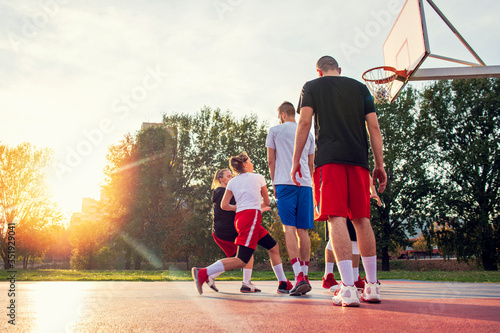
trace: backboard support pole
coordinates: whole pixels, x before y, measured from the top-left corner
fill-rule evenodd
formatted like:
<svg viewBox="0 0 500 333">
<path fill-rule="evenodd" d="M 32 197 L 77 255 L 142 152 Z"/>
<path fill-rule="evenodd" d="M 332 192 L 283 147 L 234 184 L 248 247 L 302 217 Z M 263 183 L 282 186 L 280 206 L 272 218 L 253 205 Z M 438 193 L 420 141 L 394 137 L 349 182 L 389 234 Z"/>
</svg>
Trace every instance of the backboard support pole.
<svg viewBox="0 0 500 333">
<path fill-rule="evenodd" d="M 409 81 L 443 80 L 460 79 L 483 78 L 490 78 L 495 77 L 500 78 L 500 66 L 475 66 L 473 67 L 459 67 L 437 68 L 421 68 L 412 75 Z"/>
<path fill-rule="evenodd" d="M 441 18 L 446 24 L 453 32 L 462 43 L 474 57 L 479 63 L 482 66 L 486 66 L 486 65 L 476 52 L 473 49 L 453 25 L 446 17 L 442 12 L 434 3 L 432 0 L 427 0 L 428 3 Z"/>
</svg>

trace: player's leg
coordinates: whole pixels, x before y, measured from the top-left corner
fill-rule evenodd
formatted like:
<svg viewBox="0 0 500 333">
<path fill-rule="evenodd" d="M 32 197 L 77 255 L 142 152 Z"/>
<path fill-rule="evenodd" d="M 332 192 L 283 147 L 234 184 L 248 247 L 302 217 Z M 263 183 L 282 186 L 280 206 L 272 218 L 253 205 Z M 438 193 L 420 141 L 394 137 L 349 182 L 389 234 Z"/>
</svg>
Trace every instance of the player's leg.
<svg viewBox="0 0 500 333">
<path fill-rule="evenodd" d="M 287 278 L 284 272 L 281 259 L 279 252 L 279 247 L 276 241 L 267 232 L 261 225 L 259 230 L 256 230 L 259 234 L 261 238 L 259 239 L 258 244 L 263 247 L 268 251 L 269 256 L 273 270 L 279 283 L 277 291 L 279 293 L 284 293 L 288 294 L 293 286 Z"/>
<path fill-rule="evenodd" d="M 300 252 L 298 235 L 296 226 L 297 220 L 298 186 L 288 185 L 277 185 L 275 186 L 277 197 L 277 201 L 278 213 L 284 228 L 285 242 L 290 259 L 295 279 L 294 283 L 295 287 L 290 292 L 290 294 L 295 296 L 302 295 L 302 289 L 298 290 L 297 288 L 299 284 L 304 284 L 304 274 L 302 273 Z"/>
<path fill-rule="evenodd" d="M 330 238 L 332 242 L 333 251 L 335 256 L 342 281 L 341 286 L 336 290 L 332 300 L 334 305 L 351 306 L 359 306 L 359 300 L 353 278 L 352 273 L 352 250 L 346 223 L 346 216 L 348 216 L 348 181 L 346 165 L 333 163 L 329 163 L 317 168 L 320 172 L 319 176 L 320 184 L 320 200 L 319 204 L 320 212 L 316 214 L 323 216 L 327 215 L 329 224 Z M 315 187 L 317 187 L 317 182 L 315 179 Z"/>
<path fill-rule="evenodd" d="M 230 241 L 221 239 L 218 237 L 213 233 L 212 235 L 213 235 L 214 240 L 219 247 L 223 250 L 227 257 L 235 257 L 237 252 L 237 246 L 234 242 L 235 240 Z M 219 291 L 215 284 L 215 280 L 219 275 L 223 273 L 224 272 L 220 272 L 212 275 L 209 275 L 209 278 L 207 283 L 209 287 L 213 290 L 217 292 Z"/>
<path fill-rule="evenodd" d="M 290 296 L 300 296 L 309 292 L 312 288 L 309 282 L 307 277 L 310 254 L 310 241 L 308 233 L 306 229 L 296 229 L 296 242 L 298 240 L 300 246 L 297 250 L 297 254 L 300 254 L 300 258 L 296 257 L 297 258 L 292 259 L 292 265 L 295 276 L 295 283 L 294 287 L 290 292 Z"/>
<path fill-rule="evenodd" d="M 363 290 L 364 286 L 364 283 L 359 274 L 359 266 L 360 258 L 359 251 L 357 243 L 357 237 L 356 232 L 351 220 L 348 217 L 347 221 L 347 225 L 350 237 L 352 248 L 352 252 L 353 276 L 355 285 L 358 290 Z"/>
<path fill-rule="evenodd" d="M 299 244 L 299 249 L 302 262 L 301 265 L 303 275 L 309 286 L 308 274 L 310 255 L 310 251 L 311 245 L 308 230 L 314 228 L 313 213 L 313 192 L 311 187 L 307 187 L 298 187 L 298 195 L 296 219 L 297 233 Z"/>
<path fill-rule="evenodd" d="M 322 280 L 322 288 L 329 289 L 334 293 L 338 287 L 338 282 L 335 280 L 333 271 L 334 271 L 335 260 L 331 243 L 329 239 L 325 248 L 325 272 L 324 276 Z"/>
<path fill-rule="evenodd" d="M 249 262 L 247 263 L 243 269 L 243 281 L 240 290 L 243 293 L 250 293 L 261 292 L 261 290 L 256 287 L 256 286 L 252 284 L 251 280 L 253 267 L 254 260 L 254 256 L 252 255 Z"/>
<path fill-rule="evenodd" d="M 301 271 L 301 262 L 299 246 L 297 235 L 296 221 L 297 203 L 297 186 L 287 185 L 275 185 L 276 190 L 278 214 L 283 225 L 286 247 L 290 259 L 296 282 L 298 276 Z"/>
<path fill-rule="evenodd" d="M 200 295 L 203 293 L 202 288 L 203 284 L 209 281 L 209 276 L 222 273 L 234 269 L 243 268 L 250 259 L 253 253 L 253 249 L 245 248 L 249 250 L 247 250 L 240 255 L 240 248 L 239 246 L 237 257 L 226 258 L 219 260 L 206 268 L 202 268 L 192 267 L 192 274 L 197 290 Z"/>
<path fill-rule="evenodd" d="M 360 254 L 363 260 L 363 264 L 367 278 L 367 281 L 373 283 L 377 281 L 376 269 L 376 243 L 374 234 L 370 222 L 369 218 L 359 218 L 357 219 L 353 219 L 353 223 L 356 230 L 357 237 L 358 241 L 358 246 Z M 368 263 L 370 267 L 366 267 Z M 375 265 L 370 265 L 374 263 Z"/>
<path fill-rule="evenodd" d="M 366 301 L 375 303 L 380 302 L 380 295 L 377 281 L 377 269 L 376 246 L 376 241 L 370 221 L 370 197 L 369 193 L 370 187 L 370 180 L 369 171 L 365 168 L 354 166 L 350 166 L 349 171 L 350 189 L 349 187 L 350 198 L 349 202 L 352 203 L 350 207 L 352 221 L 356 231 L 358 246 L 366 276 L 366 281 L 361 298 Z"/>
<path fill-rule="evenodd" d="M 309 234 L 307 229 L 298 228 L 297 230 L 297 234 L 299 241 L 299 247 L 301 262 L 301 266 L 302 272 L 307 281 L 310 257 L 310 249 L 311 247 Z"/>
</svg>

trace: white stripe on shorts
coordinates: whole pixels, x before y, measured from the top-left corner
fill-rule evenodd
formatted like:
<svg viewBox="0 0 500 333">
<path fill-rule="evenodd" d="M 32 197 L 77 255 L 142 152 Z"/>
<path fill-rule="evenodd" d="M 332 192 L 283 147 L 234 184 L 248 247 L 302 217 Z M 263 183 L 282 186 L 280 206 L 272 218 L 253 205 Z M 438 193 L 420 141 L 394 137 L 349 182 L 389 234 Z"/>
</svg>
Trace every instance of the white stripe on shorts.
<svg viewBox="0 0 500 333">
<path fill-rule="evenodd" d="M 258 215 L 258 210 L 255 210 L 255 215 L 254 220 L 251 227 L 249 234 L 246 241 L 245 245 L 247 248 L 249 244 L 252 238 L 252 237 L 255 227 Z"/>
</svg>

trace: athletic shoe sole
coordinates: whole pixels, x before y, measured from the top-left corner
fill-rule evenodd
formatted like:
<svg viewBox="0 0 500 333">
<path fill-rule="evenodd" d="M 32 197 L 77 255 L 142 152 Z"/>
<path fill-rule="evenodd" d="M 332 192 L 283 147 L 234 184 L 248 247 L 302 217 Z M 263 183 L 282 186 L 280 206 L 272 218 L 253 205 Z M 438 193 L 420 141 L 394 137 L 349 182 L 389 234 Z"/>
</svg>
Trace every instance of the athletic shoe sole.
<svg viewBox="0 0 500 333">
<path fill-rule="evenodd" d="M 245 289 L 241 288 L 240 291 L 242 293 L 256 293 L 261 292 L 261 290 L 256 288 L 255 290 L 251 290 L 249 287 L 249 289 Z"/>
<path fill-rule="evenodd" d="M 312 290 L 312 288 L 309 282 L 308 281 L 308 285 L 309 289 L 303 292 L 302 295 L 304 295 L 308 292 Z"/>
<path fill-rule="evenodd" d="M 362 296 L 360 297 L 361 299 L 362 300 L 368 303 L 381 303 L 381 300 L 376 298 L 372 299 L 366 299 Z"/>
<path fill-rule="evenodd" d="M 300 296 L 308 292 L 312 289 L 310 285 L 305 281 L 302 281 L 298 283 L 297 287 L 293 289 L 289 292 L 290 296 Z"/>
<path fill-rule="evenodd" d="M 199 294 L 202 295 L 202 289 L 199 283 L 198 277 L 198 273 L 199 269 L 195 267 L 193 267 L 192 270 L 192 276 L 195 283 L 196 289 Z"/>
</svg>

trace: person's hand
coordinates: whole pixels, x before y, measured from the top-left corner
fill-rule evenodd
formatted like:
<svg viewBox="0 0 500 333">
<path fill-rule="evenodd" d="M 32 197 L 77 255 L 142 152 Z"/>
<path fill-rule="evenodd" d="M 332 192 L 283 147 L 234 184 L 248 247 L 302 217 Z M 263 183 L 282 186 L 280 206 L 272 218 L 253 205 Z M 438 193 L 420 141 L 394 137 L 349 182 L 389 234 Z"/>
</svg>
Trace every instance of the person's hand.
<svg viewBox="0 0 500 333">
<path fill-rule="evenodd" d="M 380 207 L 382 206 L 381 200 L 377 193 L 375 192 L 374 192 L 370 195 L 370 199 L 375 199 L 377 203 L 377 206 Z"/>
<path fill-rule="evenodd" d="M 378 192 L 383 193 L 386 187 L 387 183 L 387 175 L 384 168 L 382 167 L 376 167 L 373 171 L 373 185 L 375 186 L 378 178 L 379 185 Z"/>
<path fill-rule="evenodd" d="M 266 207 L 261 208 L 262 212 L 270 211 L 271 209 L 271 207 L 270 206 L 266 206 Z"/>
<path fill-rule="evenodd" d="M 300 163 L 298 163 L 294 161 L 292 167 L 290 175 L 291 175 L 291 178 L 295 185 L 300 186 L 300 183 L 297 181 L 296 176 L 297 172 L 300 178 L 302 178 L 301 168 Z"/>
</svg>

